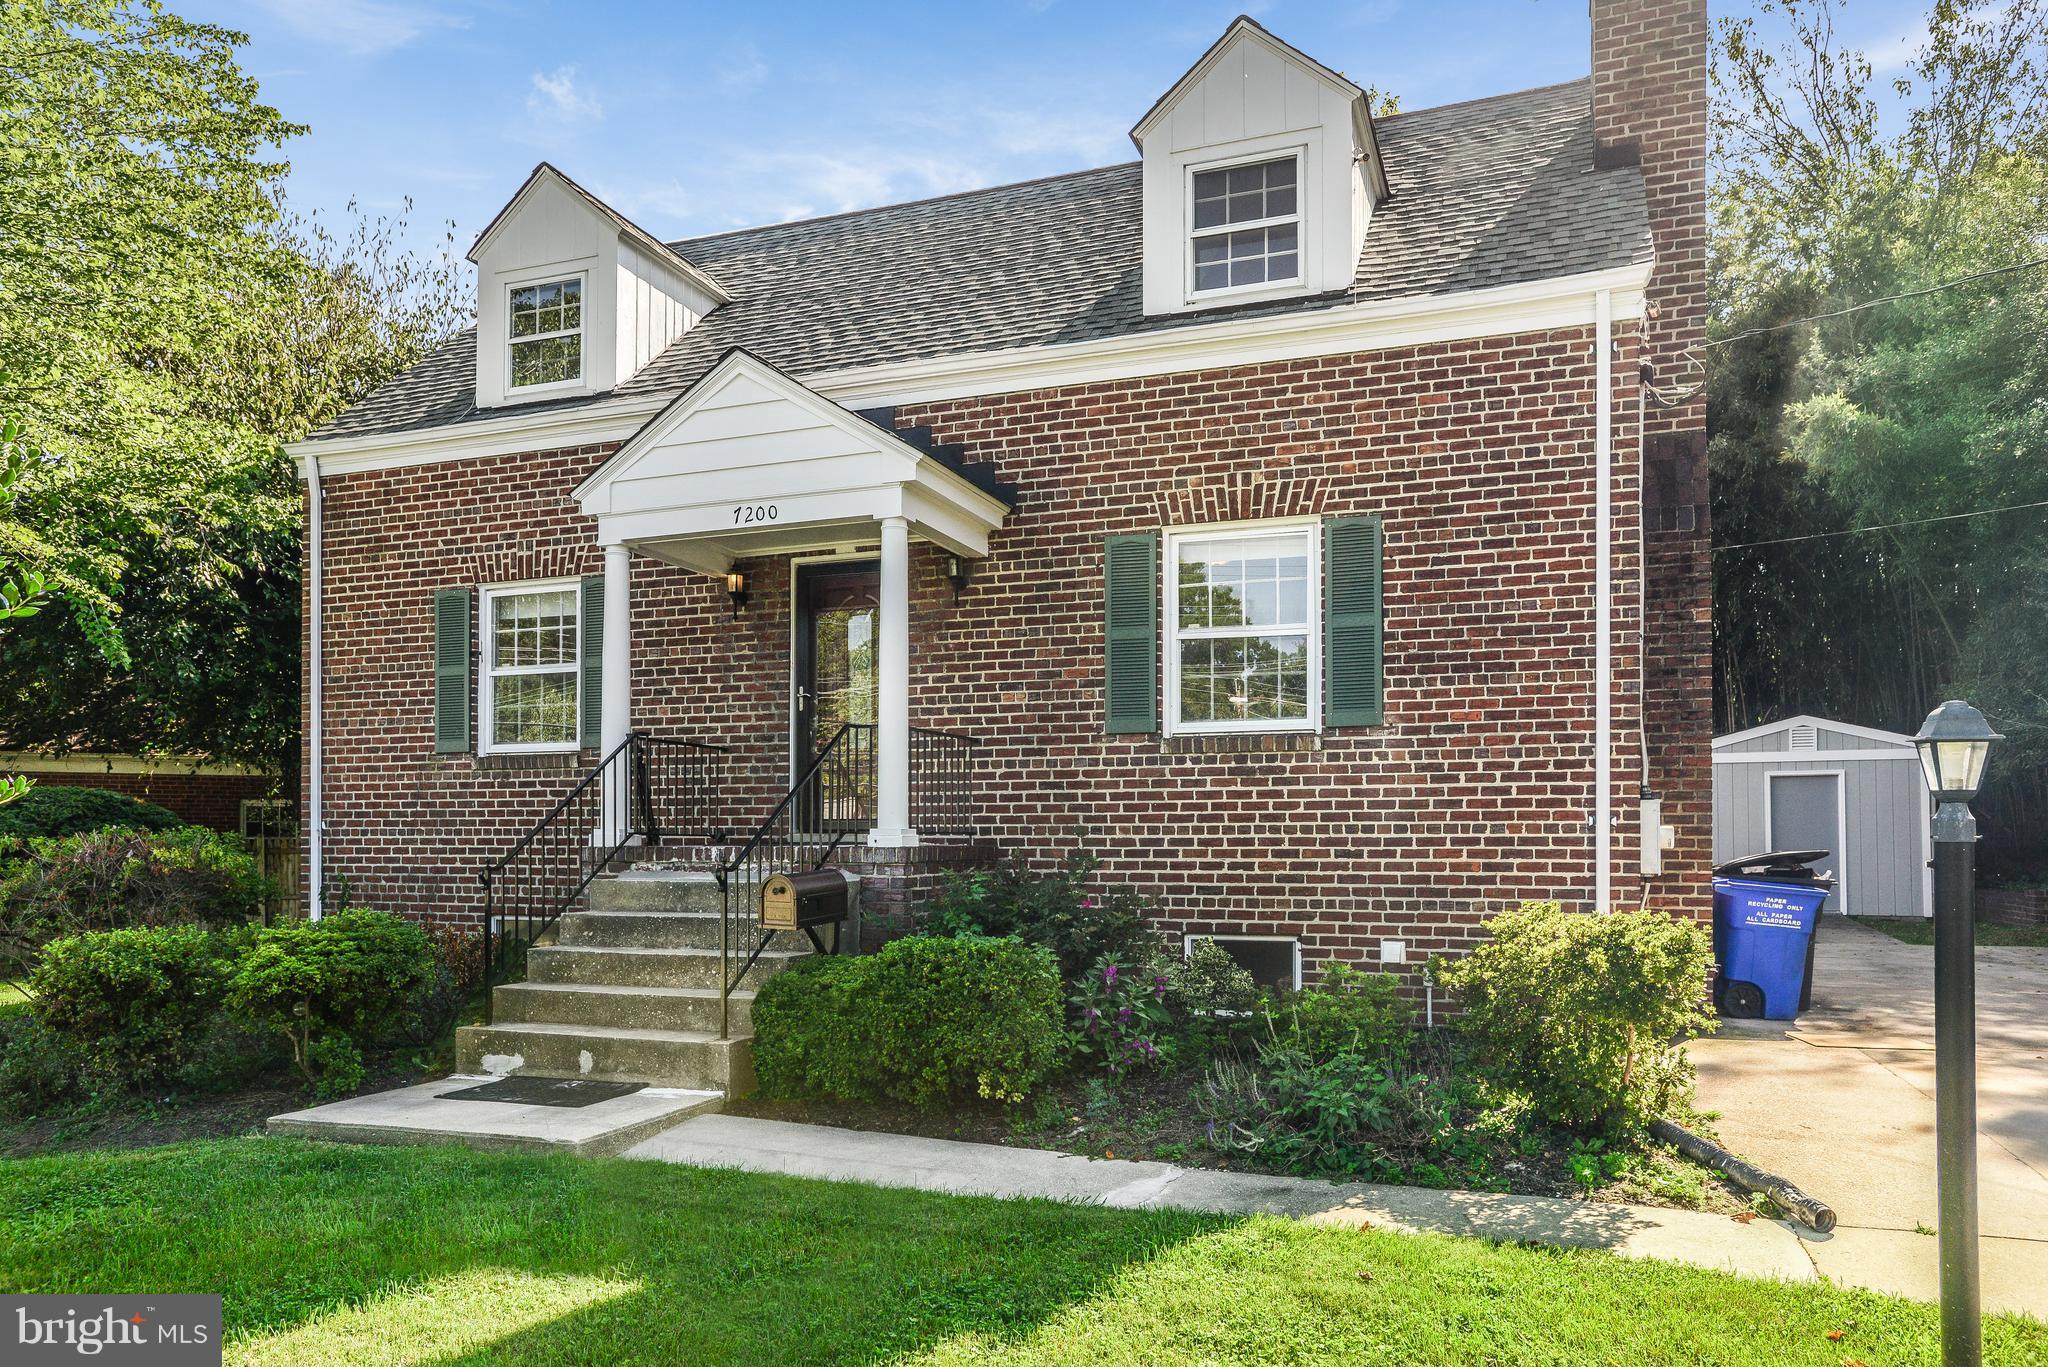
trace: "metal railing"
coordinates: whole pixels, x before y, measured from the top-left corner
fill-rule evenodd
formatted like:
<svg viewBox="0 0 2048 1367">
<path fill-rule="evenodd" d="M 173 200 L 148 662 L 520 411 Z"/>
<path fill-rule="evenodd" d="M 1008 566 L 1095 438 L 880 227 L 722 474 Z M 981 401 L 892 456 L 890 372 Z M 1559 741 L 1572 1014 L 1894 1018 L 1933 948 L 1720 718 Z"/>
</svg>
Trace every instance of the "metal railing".
<svg viewBox="0 0 2048 1367">
<path fill-rule="evenodd" d="M 865 816 L 872 823 L 873 726 L 845 723 L 821 748 L 778 804 L 737 852 L 719 863 L 715 876 L 723 899 L 719 939 L 721 984 L 720 1039 L 729 1038 L 731 996 L 767 946 L 771 935 L 760 932 L 759 887 L 777 873 L 822 867 L 845 841 L 862 829 L 860 795 L 866 792 Z M 736 947 L 748 946 L 737 973 L 731 967 Z"/>
<path fill-rule="evenodd" d="M 973 736 L 942 730 L 914 727 L 910 728 L 909 770 L 910 774 L 910 825 L 922 835 L 965 837 L 974 834 L 974 753 L 978 743 Z"/>
<path fill-rule="evenodd" d="M 690 840 L 717 843 L 723 747 L 635 732 L 608 754 L 505 853 L 478 874 L 485 892 L 482 956 L 485 1023 L 491 1021 L 491 992 L 509 955 L 521 953 L 583 899 L 591 882 L 631 846 Z"/>
</svg>

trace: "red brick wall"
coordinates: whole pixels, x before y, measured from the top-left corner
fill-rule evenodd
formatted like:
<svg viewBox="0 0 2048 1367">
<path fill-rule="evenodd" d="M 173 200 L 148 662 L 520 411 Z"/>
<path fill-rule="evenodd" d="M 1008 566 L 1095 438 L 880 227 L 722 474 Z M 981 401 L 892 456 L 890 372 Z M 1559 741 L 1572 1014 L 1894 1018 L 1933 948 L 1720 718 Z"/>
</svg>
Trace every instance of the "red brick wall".
<svg viewBox="0 0 2048 1367">
<path fill-rule="evenodd" d="M 1658 261 L 1647 294 L 1654 315 L 1644 325 L 1643 354 L 1655 387 L 1682 401 L 1668 404 L 1642 395 L 1643 529 L 1649 624 L 1644 681 L 1651 783 L 1664 800 L 1665 818 L 1680 828 L 1680 847 L 1665 858 L 1668 876 L 1657 883 L 1656 903 L 1703 917 L 1711 911 L 1706 873 L 1711 863 L 1711 572 L 1704 398 L 1697 393 L 1706 314 L 1705 191 L 1708 32 L 1705 0 L 1592 0 L 1593 109 L 1600 160 L 1607 165 L 1641 164 Z"/>
<path fill-rule="evenodd" d="M 1051 859 L 1086 828 L 1109 873 L 1160 895 L 1172 930 L 1302 935 L 1310 962 L 1367 954 L 1381 934 L 1403 935 L 1418 953 L 1468 942 L 1483 915 L 1528 895 L 1580 899 L 1591 885 L 1593 362 L 1590 330 L 1570 330 L 936 404 L 903 413 L 1019 485 L 1019 504 L 957 604 L 935 547 L 913 548 L 912 721 L 983 736 L 979 824 L 1008 850 Z M 605 453 L 592 447 L 327 478 L 327 863 L 361 901 L 443 919 L 476 915 L 476 872 L 565 791 L 591 757 L 506 764 L 432 754 L 431 600 L 434 588 L 599 570 L 592 526 L 568 495 Z M 1257 744 L 1105 735 L 1102 714 L 1102 541 L 1108 533 L 1227 519 L 1378 512 L 1386 534 L 1386 725 Z M 758 803 L 786 782 L 790 560 L 745 562 L 753 600 L 736 623 L 715 580 L 634 559 L 635 726 L 736 745 L 735 767 Z M 1616 481 L 1617 775 L 1636 772 L 1638 481 L 1624 462 Z M 1634 450 L 1634 328 L 1621 328 L 1616 449 Z M 1616 896 L 1636 896 L 1632 859 L 1617 853 Z M 1623 802 L 1616 852 L 1633 850 L 1633 805 Z"/>
<path fill-rule="evenodd" d="M 150 774 L 61 772 L 46 773 L 26 770 L 38 785 L 98 788 L 134 796 L 166 808 L 188 822 L 231 834 L 240 832 L 240 805 L 243 800 L 270 797 L 276 780 L 263 776 L 168 772 Z"/>
</svg>

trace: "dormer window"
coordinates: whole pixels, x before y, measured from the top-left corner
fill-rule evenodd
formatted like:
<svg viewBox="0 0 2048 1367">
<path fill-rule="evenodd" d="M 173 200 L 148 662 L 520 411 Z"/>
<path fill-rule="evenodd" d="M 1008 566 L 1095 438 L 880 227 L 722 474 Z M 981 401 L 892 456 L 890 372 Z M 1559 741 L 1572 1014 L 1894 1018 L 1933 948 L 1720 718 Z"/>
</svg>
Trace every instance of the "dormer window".
<svg viewBox="0 0 2048 1367">
<path fill-rule="evenodd" d="M 581 276 L 513 287 L 509 295 L 509 388 L 520 389 L 581 382 L 583 375 L 583 280 Z"/>
<path fill-rule="evenodd" d="M 1291 155 L 1249 164 L 1192 171 L 1192 252 L 1194 292 L 1201 293 L 1294 281 L 1300 278 L 1299 158 Z"/>
</svg>

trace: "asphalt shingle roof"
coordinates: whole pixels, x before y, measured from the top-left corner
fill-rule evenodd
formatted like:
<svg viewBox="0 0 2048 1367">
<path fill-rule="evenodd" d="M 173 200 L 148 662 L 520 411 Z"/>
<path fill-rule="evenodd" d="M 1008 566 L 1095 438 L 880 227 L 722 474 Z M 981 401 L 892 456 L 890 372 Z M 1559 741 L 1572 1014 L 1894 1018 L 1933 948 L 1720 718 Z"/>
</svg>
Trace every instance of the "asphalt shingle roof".
<svg viewBox="0 0 2048 1367">
<path fill-rule="evenodd" d="M 679 241 L 672 246 L 734 296 L 616 391 L 620 395 L 678 392 L 736 345 L 795 374 L 954 354 L 1076 342 L 1216 321 L 1219 317 L 1311 311 L 1356 301 L 1439 295 L 1646 262 L 1652 249 L 1640 172 L 1635 167 L 1595 170 L 1588 80 L 1381 118 L 1376 124 L 1392 196 L 1374 212 L 1351 290 L 1198 314 L 1145 317 L 1141 304 L 1139 163 L 1130 163 L 912 203 Z M 475 407 L 473 387 L 474 331 L 460 335 L 313 434 L 320 439 L 423 429 L 509 412 Z M 557 408 L 594 402 L 592 395 L 545 404 Z"/>
</svg>

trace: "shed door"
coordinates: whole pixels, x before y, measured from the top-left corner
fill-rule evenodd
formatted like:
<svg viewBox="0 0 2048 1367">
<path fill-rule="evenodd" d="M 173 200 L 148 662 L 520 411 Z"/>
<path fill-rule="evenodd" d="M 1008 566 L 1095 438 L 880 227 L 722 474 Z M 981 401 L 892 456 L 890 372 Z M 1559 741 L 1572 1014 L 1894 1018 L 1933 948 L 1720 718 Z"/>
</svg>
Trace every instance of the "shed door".
<svg viewBox="0 0 2048 1367">
<path fill-rule="evenodd" d="M 1771 850 L 1829 850 L 1829 858 L 1815 865 L 1822 873 L 1836 880 L 1836 888 L 1822 908 L 1827 913 L 1844 911 L 1846 886 L 1842 864 L 1842 776 L 1838 773 L 1817 774 L 1768 774 L 1769 846 Z"/>
</svg>

